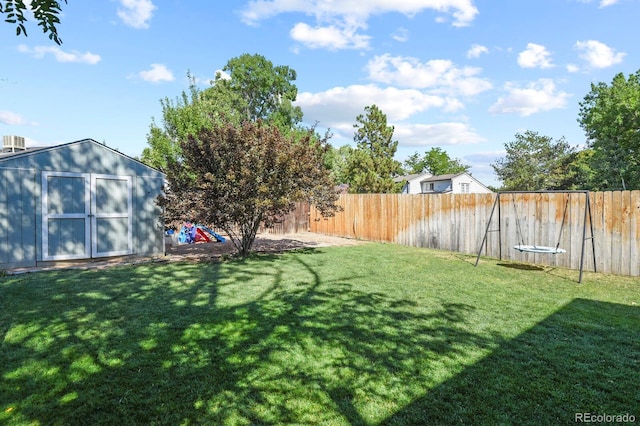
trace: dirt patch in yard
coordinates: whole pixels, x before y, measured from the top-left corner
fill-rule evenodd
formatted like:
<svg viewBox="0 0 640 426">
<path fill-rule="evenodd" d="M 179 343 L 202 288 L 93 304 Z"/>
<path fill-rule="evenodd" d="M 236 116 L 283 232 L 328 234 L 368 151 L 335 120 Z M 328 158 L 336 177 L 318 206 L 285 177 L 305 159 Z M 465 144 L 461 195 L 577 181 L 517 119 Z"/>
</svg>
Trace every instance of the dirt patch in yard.
<svg viewBox="0 0 640 426">
<path fill-rule="evenodd" d="M 195 262 L 212 261 L 234 254 L 236 250 L 232 242 L 228 238 L 225 243 L 214 242 L 178 245 L 174 246 L 165 245 L 166 254 L 152 257 L 139 257 L 131 256 L 75 261 L 58 262 L 35 267 L 15 268 L 0 272 L 12 275 L 51 270 L 78 269 L 82 270 L 91 269 L 102 269 L 114 266 L 135 265 L 152 262 L 191 261 Z M 335 246 L 353 245 L 366 243 L 362 241 L 311 233 L 303 233 L 279 235 L 268 234 L 264 233 L 257 236 L 251 251 L 261 253 L 280 253 L 296 249 Z"/>
<path fill-rule="evenodd" d="M 264 253 L 280 253 L 292 250 L 306 248 L 337 246 L 356 245 L 365 243 L 364 241 L 311 233 L 302 233 L 279 235 L 265 233 L 257 235 L 251 252 Z M 204 243 L 188 244 L 166 247 L 166 253 L 169 261 L 177 261 L 192 260 L 203 261 L 211 259 L 219 258 L 226 255 L 231 255 L 237 251 L 232 242 L 228 239 L 223 243 L 216 242 Z"/>
</svg>

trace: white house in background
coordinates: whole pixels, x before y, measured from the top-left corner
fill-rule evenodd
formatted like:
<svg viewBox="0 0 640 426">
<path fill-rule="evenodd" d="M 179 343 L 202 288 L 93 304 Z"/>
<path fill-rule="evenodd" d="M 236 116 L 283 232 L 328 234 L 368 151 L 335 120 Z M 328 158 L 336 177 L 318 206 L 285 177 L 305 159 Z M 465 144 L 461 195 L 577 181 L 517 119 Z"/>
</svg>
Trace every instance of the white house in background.
<svg viewBox="0 0 640 426">
<path fill-rule="evenodd" d="M 455 194 L 472 193 L 491 193 L 492 191 L 479 181 L 466 172 L 460 172 L 462 173 L 433 176 L 423 178 L 420 182 L 420 193 L 428 194 L 451 193 Z"/>
<path fill-rule="evenodd" d="M 421 187 L 421 181 L 425 179 L 434 176 L 430 173 L 416 173 L 418 174 L 413 174 L 401 176 L 394 178 L 394 182 L 399 183 L 404 183 L 401 193 L 404 194 L 418 194 L 422 192 Z"/>
</svg>

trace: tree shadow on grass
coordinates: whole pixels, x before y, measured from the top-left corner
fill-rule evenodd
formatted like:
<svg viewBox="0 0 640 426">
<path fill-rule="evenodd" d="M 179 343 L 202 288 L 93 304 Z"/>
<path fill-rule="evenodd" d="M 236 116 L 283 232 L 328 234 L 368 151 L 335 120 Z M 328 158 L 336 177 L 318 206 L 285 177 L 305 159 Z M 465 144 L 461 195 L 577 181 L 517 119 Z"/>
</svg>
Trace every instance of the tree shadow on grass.
<svg viewBox="0 0 640 426">
<path fill-rule="evenodd" d="M 640 308 L 631 306 L 580 299 L 576 299 L 526 332 L 502 345 L 489 356 L 433 389 L 384 421 L 384 425 L 405 424 L 541 424 L 575 424 L 577 413 L 623 415 L 627 413 L 640 419 L 640 342 L 638 338 L 640 331 Z"/>
<path fill-rule="evenodd" d="M 448 365 L 476 350 L 485 351 L 497 346 L 498 337 L 471 333 L 467 327 L 472 305 L 436 303 L 425 307 L 382 291 L 369 291 L 362 283 L 370 272 L 325 278 L 318 271 L 327 271 L 324 258 L 306 252 L 221 263 L 143 266 L 95 271 L 73 271 L 36 274 L 0 281 L 0 378 L 0 421 L 10 424 L 36 423 L 47 424 L 245 424 L 317 423 L 368 424 L 380 421 L 442 380 Z"/>
</svg>

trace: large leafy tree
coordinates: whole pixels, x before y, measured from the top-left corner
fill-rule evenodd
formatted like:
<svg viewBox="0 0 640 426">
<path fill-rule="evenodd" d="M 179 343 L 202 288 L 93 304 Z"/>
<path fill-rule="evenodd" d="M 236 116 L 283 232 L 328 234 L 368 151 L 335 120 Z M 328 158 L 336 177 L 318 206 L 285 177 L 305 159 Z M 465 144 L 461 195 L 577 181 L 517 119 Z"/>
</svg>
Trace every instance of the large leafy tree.
<svg viewBox="0 0 640 426">
<path fill-rule="evenodd" d="M 325 156 L 325 163 L 336 183 L 342 184 L 348 182 L 347 171 L 347 166 L 350 158 L 354 150 L 351 146 L 345 145 L 338 148 L 332 147 L 328 150 Z"/>
<path fill-rule="evenodd" d="M 203 90 L 198 87 L 194 77 L 188 72 L 189 86 L 188 91 L 183 91 L 180 96 L 173 99 L 165 98 L 160 101 L 162 109 L 162 118 L 160 124 L 153 119 L 147 139 L 148 146 L 143 150 L 141 158 L 143 162 L 165 172 L 168 162 L 177 160 L 181 154 L 180 142 L 188 139 L 189 135 L 197 134 L 204 127 L 210 127 L 217 121 L 240 123 L 237 111 L 233 109 L 233 102 L 230 96 L 225 96 L 221 93 L 212 94 L 212 88 Z"/>
<path fill-rule="evenodd" d="M 448 153 L 439 147 L 433 147 L 422 155 L 416 152 L 408 157 L 404 162 L 404 170 L 406 174 L 411 174 L 427 172 L 435 175 L 454 174 L 464 172 L 468 172 L 471 166 L 465 165 L 458 159 L 451 159 Z"/>
<path fill-rule="evenodd" d="M 227 233 L 240 255 L 245 256 L 249 253 L 261 222 L 268 225 L 279 217 L 291 211 L 296 201 L 307 201 L 318 207 L 323 215 L 330 215 L 336 208 L 337 194 L 329 172 L 324 163 L 324 156 L 329 147 L 326 139 L 319 139 L 313 130 L 284 133 L 277 127 L 260 120 L 256 122 L 246 121 L 240 126 L 230 123 L 218 122 L 209 127 L 204 127 L 196 134 L 181 142 L 182 155 L 179 160 L 171 160 L 167 168 L 168 188 L 159 203 L 164 207 L 167 221 L 180 221 L 186 218 L 199 222 L 216 225 Z"/>
<path fill-rule="evenodd" d="M 27 31 L 25 25 L 29 14 L 28 9 L 32 12 L 36 22 L 47 36 L 52 40 L 59 45 L 63 43 L 58 34 L 56 25 L 60 23 L 59 16 L 61 12 L 61 2 L 53 0 L 33 0 L 29 1 L 21 0 L 0 0 L 0 14 L 4 14 L 5 22 L 16 26 L 16 35 L 23 35 L 27 36 Z M 67 0 L 63 0 L 66 5 Z"/>
<path fill-rule="evenodd" d="M 594 149 L 587 148 L 573 153 L 570 158 L 564 179 L 561 188 L 569 190 L 599 190 L 600 184 L 595 177 L 595 173 L 591 165 L 593 161 Z"/>
<path fill-rule="evenodd" d="M 301 109 L 292 105 L 297 96 L 297 88 L 293 82 L 297 77 L 296 71 L 287 66 L 275 66 L 262 55 L 244 54 L 228 61 L 223 69 L 223 73 L 217 73 L 214 83 L 214 94 L 223 93 L 226 98 L 233 99 L 234 109 L 240 112 L 242 120 L 254 121 L 261 119 L 277 125 L 284 130 L 292 128 L 301 121 L 303 113 Z"/>
<path fill-rule="evenodd" d="M 365 107 L 365 115 L 360 114 L 356 118 L 354 141 L 356 142 L 356 147 L 349 156 L 345 171 L 347 182 L 350 186 L 349 191 L 355 193 L 391 193 L 400 191 L 399 185 L 394 182 L 394 177 L 401 173 L 401 164 L 393 158 L 397 149 L 398 142 L 393 140 L 394 127 L 387 125 L 386 115 L 375 105 Z"/>
<path fill-rule="evenodd" d="M 564 189 L 567 184 L 566 180 L 570 164 L 574 161 L 576 150 L 565 141 L 564 137 L 554 141 L 551 137 L 540 135 L 536 132 L 528 131 L 515 134 L 515 140 L 505 144 L 506 156 L 497 160 L 492 166 L 499 180 L 503 182 L 502 190 L 557 190 Z"/>
<path fill-rule="evenodd" d="M 195 78 L 189 74 L 189 89 L 174 100 L 167 98 L 160 101 L 162 106 L 162 118 L 159 123 L 153 120 L 147 137 L 148 147 L 143 151 L 142 161 L 161 170 L 165 170 L 169 161 L 177 161 L 181 151 L 181 142 L 186 141 L 189 135 L 195 135 L 203 127 L 209 127 L 218 122 L 239 125 L 243 122 L 261 120 L 271 125 L 277 126 L 284 132 L 293 131 L 303 118 L 301 109 L 292 105 L 297 95 L 297 89 L 293 82 L 296 78 L 296 72 L 287 66 L 275 66 L 263 56 L 244 54 L 228 61 L 222 71 L 217 73 L 211 87 L 202 90 L 197 86 Z"/>
<path fill-rule="evenodd" d="M 623 187 L 627 189 L 640 189 L 640 70 L 626 78 L 622 73 L 617 74 L 609 86 L 605 83 L 591 84 L 591 90 L 580 104 L 579 123 L 586 133 L 589 145 L 593 150 L 593 155 L 590 162 L 597 184 L 597 189 L 604 190 L 618 189 Z"/>
</svg>

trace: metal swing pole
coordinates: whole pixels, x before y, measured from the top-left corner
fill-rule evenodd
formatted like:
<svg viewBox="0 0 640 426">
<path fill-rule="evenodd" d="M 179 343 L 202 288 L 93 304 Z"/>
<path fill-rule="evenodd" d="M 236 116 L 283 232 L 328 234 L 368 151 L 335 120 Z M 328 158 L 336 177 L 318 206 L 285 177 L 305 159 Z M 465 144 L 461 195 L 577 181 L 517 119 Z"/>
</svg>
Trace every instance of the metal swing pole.
<svg viewBox="0 0 640 426">
<path fill-rule="evenodd" d="M 502 260 L 502 248 L 501 227 L 501 209 L 500 194 L 498 194 L 498 206 L 497 204 L 498 210 L 498 225 L 499 253 L 499 260 Z"/>
<path fill-rule="evenodd" d="M 587 192 L 587 199 L 589 203 L 589 207 L 588 210 L 589 214 L 590 230 L 591 237 L 590 237 L 592 244 L 592 252 L 594 264 L 594 272 L 597 272 L 596 259 L 595 240 L 593 229 L 593 225 L 591 209 L 590 204 L 590 194 L 591 193 Z"/>
<path fill-rule="evenodd" d="M 480 247 L 478 253 L 476 261 L 474 266 L 477 266 L 479 261 L 482 250 L 486 242 L 489 230 L 495 209 L 497 204 L 498 208 L 498 227 L 499 239 L 501 242 L 500 225 L 500 202 L 499 204 L 500 197 L 500 193 L 497 193 L 496 199 L 494 201 L 490 215 Z M 499 244 L 499 255 L 500 261 L 502 257 L 501 244 Z"/>
<path fill-rule="evenodd" d="M 587 215 L 588 215 L 590 227 L 591 235 L 588 239 L 591 239 L 592 245 L 592 249 L 594 265 L 594 272 L 597 272 L 595 252 L 594 238 L 593 231 L 593 225 L 590 204 L 590 196 L 589 191 L 585 191 L 585 206 L 583 226 L 582 241 L 581 254 L 580 267 L 579 278 L 578 282 L 581 283 L 583 274 L 584 256 L 586 240 L 587 240 L 586 233 Z"/>
</svg>

